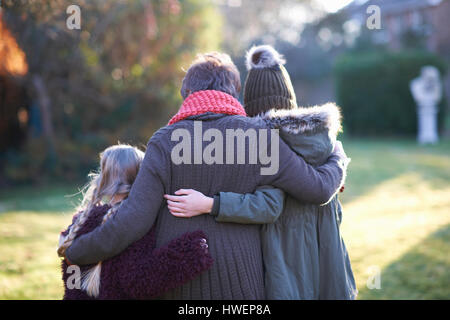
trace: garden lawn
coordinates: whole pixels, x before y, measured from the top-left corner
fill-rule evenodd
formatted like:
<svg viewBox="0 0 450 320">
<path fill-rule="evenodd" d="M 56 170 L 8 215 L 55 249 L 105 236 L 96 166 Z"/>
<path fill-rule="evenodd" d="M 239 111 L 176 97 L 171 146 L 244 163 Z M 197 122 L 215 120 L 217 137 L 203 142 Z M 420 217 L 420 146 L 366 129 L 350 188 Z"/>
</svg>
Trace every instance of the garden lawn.
<svg viewBox="0 0 450 320">
<path fill-rule="evenodd" d="M 447 141 L 435 147 L 419 147 L 412 141 L 346 141 L 345 146 L 348 154 L 352 159 L 349 170 L 345 191 L 341 198 L 344 205 L 344 213 L 342 225 L 342 234 L 349 252 L 359 292 L 359 299 L 450 299 L 450 143 Z M 377 271 L 380 271 L 379 286 L 377 284 Z"/>
<path fill-rule="evenodd" d="M 77 192 L 77 187 L 49 187 L 45 188 L 38 187 L 34 188 L 20 188 L 3 191 L 0 196 L 0 299 L 61 299 L 63 290 L 59 265 L 60 261 L 56 254 L 57 243 L 60 231 L 71 222 L 72 209 L 75 205 L 76 199 L 72 197 L 64 197 Z"/>
<path fill-rule="evenodd" d="M 343 143 L 351 159 L 345 192 L 340 196 L 344 206 L 342 233 L 350 255 L 359 291 L 359 299 L 450 299 L 450 141 L 433 147 L 419 147 L 413 141 L 385 140 L 348 140 Z M 61 299 L 63 290 L 58 259 L 56 255 L 56 248 L 59 232 L 70 223 L 77 197 L 64 197 L 77 192 L 77 186 L 68 185 L 62 186 L 18 188 L 0 191 L 0 299 Z"/>
</svg>

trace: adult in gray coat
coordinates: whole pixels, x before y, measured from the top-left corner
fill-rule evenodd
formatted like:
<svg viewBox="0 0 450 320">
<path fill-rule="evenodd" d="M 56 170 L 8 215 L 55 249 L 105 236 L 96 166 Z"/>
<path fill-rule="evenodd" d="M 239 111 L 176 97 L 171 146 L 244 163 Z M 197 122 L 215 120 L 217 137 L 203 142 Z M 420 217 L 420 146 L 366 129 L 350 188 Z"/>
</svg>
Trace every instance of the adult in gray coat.
<svg viewBox="0 0 450 320">
<path fill-rule="evenodd" d="M 245 111 L 237 100 L 241 86 L 239 73 L 228 55 L 213 53 L 199 56 L 189 69 L 183 81 L 181 93 L 185 100 L 180 110 L 167 126 L 155 133 L 148 143 L 145 157 L 127 200 L 123 202 L 117 213 L 94 231 L 78 238 L 66 251 L 66 259 L 72 263 L 81 265 L 94 263 L 114 256 L 142 237 L 156 224 L 157 247 L 186 232 L 201 229 L 207 234 L 210 252 L 215 261 L 211 269 L 182 287 L 170 291 L 161 298 L 172 299 L 265 299 L 260 234 L 258 226 L 232 223 L 217 223 L 212 216 L 204 215 L 189 219 L 177 218 L 170 214 L 163 197 L 180 189 L 193 188 L 211 197 L 221 191 L 231 191 L 241 193 L 252 193 L 259 185 L 271 185 L 284 190 L 300 201 L 318 204 L 327 202 L 336 194 L 342 183 L 346 167 L 346 156 L 341 148 L 337 147 L 324 164 L 314 168 L 294 153 L 278 136 L 267 130 L 268 126 L 263 120 L 245 117 Z M 244 133 L 254 129 L 258 136 L 259 147 L 271 151 L 278 156 L 277 170 L 268 174 L 263 174 L 266 161 L 251 162 L 249 153 L 239 164 L 226 162 L 217 157 L 211 162 L 197 157 L 209 145 L 207 137 L 198 142 L 199 124 L 204 132 L 212 128 L 216 138 L 227 136 L 228 130 L 242 129 Z M 180 137 L 186 134 L 191 137 L 189 150 L 185 149 L 180 157 L 186 161 L 173 161 L 173 151 L 179 147 Z M 238 144 L 231 145 L 224 138 L 222 144 L 224 152 L 223 158 L 228 160 L 238 158 L 240 150 Z M 246 139 L 245 146 L 247 150 L 253 145 Z M 193 161 L 187 160 L 191 150 L 194 157 Z"/>
<path fill-rule="evenodd" d="M 260 186 L 254 193 L 242 194 L 231 192 L 221 192 L 213 197 L 207 197 L 194 190 L 178 191 L 179 196 L 167 196 L 169 209 L 174 216 L 188 218 L 207 213 L 215 217 L 217 222 L 248 224 L 261 224 L 262 253 L 264 262 L 266 298 L 272 300 L 348 300 L 356 299 L 357 291 L 348 253 L 340 232 L 340 226 L 342 219 L 342 208 L 337 195 L 324 205 L 318 205 L 301 202 L 277 188 L 270 186 Z M 272 110 L 257 116 L 262 118 L 273 127 L 280 128 L 280 136 L 298 155 L 314 166 L 321 165 L 328 157 L 335 146 L 337 130 L 340 126 L 340 114 L 336 105 L 331 104 L 309 108 L 301 108 L 290 110 Z M 185 197 L 184 203 L 177 202 L 181 196 Z"/>
<path fill-rule="evenodd" d="M 207 197 L 194 190 L 176 193 L 185 195 L 184 203 L 179 203 L 179 196 L 166 196 L 170 212 L 178 217 L 190 217 L 206 213 L 216 217 L 216 222 L 262 224 L 261 231 L 262 248 L 264 261 L 266 298 L 271 299 L 293 300 L 316 299 L 356 299 L 357 291 L 348 253 L 340 233 L 340 225 L 342 218 L 342 208 L 337 195 L 324 205 L 318 205 L 301 202 L 279 189 L 269 186 L 261 186 L 252 194 L 242 194 L 231 192 L 221 192 L 212 198 Z M 281 138 L 301 157 L 308 163 L 316 167 L 326 162 L 337 142 L 337 135 L 341 128 L 341 117 L 339 108 L 332 103 L 310 108 L 300 108 L 294 103 L 281 105 L 277 100 L 295 95 L 290 78 L 284 66 L 281 56 L 271 46 L 258 46 L 251 49 L 246 56 L 249 72 L 245 85 L 245 107 L 249 116 L 261 118 L 271 127 L 279 129 Z"/>
</svg>

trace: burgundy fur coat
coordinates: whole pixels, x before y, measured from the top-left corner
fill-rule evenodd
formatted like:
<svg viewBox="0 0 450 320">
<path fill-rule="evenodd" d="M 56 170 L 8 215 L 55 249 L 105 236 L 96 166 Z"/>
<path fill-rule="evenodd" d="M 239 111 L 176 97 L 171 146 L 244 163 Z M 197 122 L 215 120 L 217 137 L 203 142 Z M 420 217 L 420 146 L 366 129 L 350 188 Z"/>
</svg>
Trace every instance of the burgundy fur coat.
<svg viewBox="0 0 450 320">
<path fill-rule="evenodd" d="M 186 233 L 177 238 L 160 248 L 155 248 L 155 235 L 153 227 L 145 236 L 131 245 L 120 254 L 102 263 L 100 289 L 100 293 L 97 299 L 149 299 L 157 297 L 166 291 L 182 285 L 191 280 L 211 266 L 214 261 L 201 239 L 207 239 L 206 235 L 201 231 Z M 77 237 L 90 232 L 101 224 L 103 217 L 108 211 L 110 206 L 104 205 L 93 208 L 87 220 L 79 230 Z M 84 300 L 93 299 L 80 289 L 68 289 L 67 282 L 74 272 L 67 272 L 68 264 L 63 260 L 62 265 L 62 275 L 65 289 L 64 300 Z M 82 274 L 94 265 L 80 266 Z M 62 233 L 67 234 L 68 230 Z M 77 219 L 76 215 L 73 220 Z"/>
</svg>

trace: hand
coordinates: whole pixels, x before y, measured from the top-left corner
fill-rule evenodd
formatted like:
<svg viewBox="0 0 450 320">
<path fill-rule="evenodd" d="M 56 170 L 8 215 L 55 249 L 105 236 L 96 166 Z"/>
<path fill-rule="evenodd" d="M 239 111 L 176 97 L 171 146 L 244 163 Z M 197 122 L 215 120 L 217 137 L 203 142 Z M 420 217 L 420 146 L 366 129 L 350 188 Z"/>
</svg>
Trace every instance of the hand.
<svg viewBox="0 0 450 320">
<path fill-rule="evenodd" d="M 201 243 L 199 243 L 201 248 L 203 249 L 205 254 L 209 253 L 208 252 L 208 247 L 207 240 L 204 238 L 202 238 L 198 241 Z"/>
<path fill-rule="evenodd" d="M 335 144 L 334 151 L 333 149 L 333 154 L 337 155 L 341 158 L 347 163 L 350 161 L 350 157 L 349 159 L 346 154 L 341 141 L 337 140 Z"/>
<path fill-rule="evenodd" d="M 176 191 L 174 196 L 170 195 L 164 195 L 164 198 L 167 199 L 168 207 L 171 214 L 178 217 L 188 218 L 211 212 L 214 203 L 214 199 L 206 196 L 200 192 L 190 189 L 181 189 Z"/>
<path fill-rule="evenodd" d="M 66 248 L 62 246 L 65 241 L 67 237 L 61 232 L 60 234 L 58 246 L 57 253 L 59 257 L 64 257 L 66 249 Z"/>
<path fill-rule="evenodd" d="M 340 155 L 344 155 L 346 158 L 346 155 L 341 141 L 337 140 L 335 143 L 335 147 L 334 148 L 333 153 Z"/>
<path fill-rule="evenodd" d="M 202 231 L 201 230 L 197 230 L 197 231 L 187 233 L 181 237 L 186 237 L 198 248 L 206 254 L 208 253 L 208 238 L 206 234 Z"/>
</svg>

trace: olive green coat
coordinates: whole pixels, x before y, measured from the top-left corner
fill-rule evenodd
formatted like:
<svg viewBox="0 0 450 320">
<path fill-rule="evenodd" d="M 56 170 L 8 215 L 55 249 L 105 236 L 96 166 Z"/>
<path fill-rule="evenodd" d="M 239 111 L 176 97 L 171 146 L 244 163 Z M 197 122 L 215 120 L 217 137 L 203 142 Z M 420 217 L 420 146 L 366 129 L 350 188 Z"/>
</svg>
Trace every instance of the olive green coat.
<svg viewBox="0 0 450 320">
<path fill-rule="evenodd" d="M 262 245 L 265 273 L 265 290 L 267 299 L 356 299 L 357 292 L 348 254 L 339 230 L 342 217 L 342 210 L 337 194 L 327 203 L 321 206 L 299 202 L 279 189 L 268 186 L 259 187 L 253 194 L 240 194 L 222 191 L 216 198 L 212 215 L 217 215 L 216 221 L 255 224 L 262 224 Z M 333 150 L 337 134 L 340 129 L 340 111 L 334 104 L 328 104 L 321 107 L 271 111 L 262 116 L 272 127 L 280 129 L 280 134 L 284 141 L 298 154 L 311 164 L 317 166 L 325 162 Z"/>
</svg>

